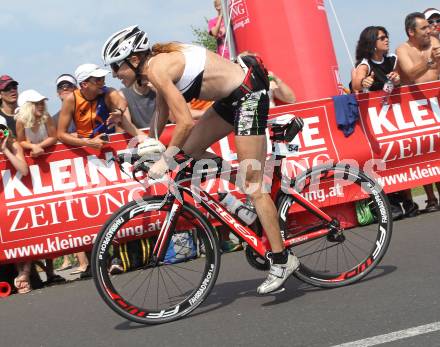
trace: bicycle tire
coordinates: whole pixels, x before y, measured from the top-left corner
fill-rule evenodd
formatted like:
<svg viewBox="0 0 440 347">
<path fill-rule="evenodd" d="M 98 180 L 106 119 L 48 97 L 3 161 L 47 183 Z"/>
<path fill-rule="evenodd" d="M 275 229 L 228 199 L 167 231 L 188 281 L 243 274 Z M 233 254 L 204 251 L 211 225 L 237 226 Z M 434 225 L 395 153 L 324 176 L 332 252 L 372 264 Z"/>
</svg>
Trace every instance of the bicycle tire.
<svg viewBox="0 0 440 347">
<path fill-rule="evenodd" d="M 157 225 L 158 216 L 164 216 L 171 207 L 170 203 L 163 204 L 164 196 L 152 196 L 139 201 L 133 201 L 123 206 L 111 216 L 102 228 L 97 237 L 92 254 L 92 270 L 94 282 L 99 294 L 107 305 L 119 315 L 129 320 L 143 324 L 159 324 L 175 320 L 187 315 L 199 306 L 209 294 L 216 281 L 220 266 L 220 255 L 218 241 L 214 229 L 207 219 L 192 205 L 185 203 L 177 217 L 179 222 L 170 231 L 169 241 L 175 235 L 185 233 L 192 236 L 187 238 L 188 243 L 192 239 L 197 246 L 197 253 L 188 253 L 188 247 L 194 251 L 194 247 L 173 243 L 175 258 L 184 253 L 186 258 L 181 257 L 182 262 L 166 263 L 166 258 L 155 266 L 153 261 L 147 265 L 116 275 L 110 275 L 108 269 L 117 246 L 120 242 L 116 236 L 126 232 L 128 227 L 134 223 L 142 223 L 144 229 L 155 219 Z M 192 224 L 195 228 L 189 228 Z"/>
<path fill-rule="evenodd" d="M 375 181 L 359 170 L 353 170 L 347 165 L 322 165 L 305 171 L 296 178 L 297 191 L 304 196 L 315 198 L 312 202 L 332 217 L 337 219 L 344 229 L 342 238 L 337 241 L 326 236 L 310 241 L 302 243 L 292 247 L 293 251 L 300 261 L 300 267 L 294 274 L 298 279 L 315 286 L 327 288 L 344 286 L 357 282 L 373 270 L 382 259 L 388 248 L 392 233 L 392 218 L 389 203 L 387 197 L 380 186 Z M 292 195 L 280 191 L 277 207 L 282 235 L 294 237 L 303 235 L 310 231 L 326 228 L 326 223 L 319 219 L 309 211 L 302 209 L 301 214 L 292 214 L 295 205 Z M 354 212 L 347 214 L 345 207 L 362 197 L 367 201 L 371 210 L 375 215 L 374 223 L 366 226 L 361 226 L 353 216 Z M 336 205 L 331 206 L 329 196 L 326 190 L 333 185 L 343 195 L 331 196 Z M 337 182 L 347 186 L 338 187 Z M 304 224 L 295 219 L 303 220 Z M 359 189 L 356 193 L 356 185 Z"/>
</svg>

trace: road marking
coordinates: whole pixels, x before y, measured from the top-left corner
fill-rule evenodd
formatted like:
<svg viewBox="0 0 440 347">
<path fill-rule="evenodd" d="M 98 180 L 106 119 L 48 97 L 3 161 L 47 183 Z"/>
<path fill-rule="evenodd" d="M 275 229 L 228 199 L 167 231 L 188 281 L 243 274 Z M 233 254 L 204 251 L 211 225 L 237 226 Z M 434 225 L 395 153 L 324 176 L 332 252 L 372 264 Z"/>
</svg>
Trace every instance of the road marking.
<svg viewBox="0 0 440 347">
<path fill-rule="evenodd" d="M 440 331 L 440 322 L 437 322 L 429 324 L 420 326 L 398 331 L 387 334 L 380 335 L 360 340 L 333 346 L 334 347 L 366 347 L 373 346 L 407 338 L 415 336 L 429 333 L 437 331 Z"/>
</svg>

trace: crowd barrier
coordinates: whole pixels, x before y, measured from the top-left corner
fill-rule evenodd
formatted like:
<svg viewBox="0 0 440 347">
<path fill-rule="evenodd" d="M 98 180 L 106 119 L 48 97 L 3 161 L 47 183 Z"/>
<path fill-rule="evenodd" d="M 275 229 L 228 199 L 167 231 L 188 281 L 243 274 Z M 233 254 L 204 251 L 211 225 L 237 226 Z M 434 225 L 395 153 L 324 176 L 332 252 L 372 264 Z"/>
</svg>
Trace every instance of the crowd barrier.
<svg viewBox="0 0 440 347">
<path fill-rule="evenodd" d="M 147 193 L 143 187 L 120 171 L 116 164 L 108 161 L 115 153 L 126 149 L 129 138 L 123 134 L 111 135 L 110 144 L 101 151 L 85 148 L 74 148 L 59 144 L 54 146 L 44 155 L 36 159 L 26 157 L 30 171 L 28 176 L 22 178 L 4 157 L 0 157 L 1 182 L 0 187 L 0 263 L 8 263 L 26 259 L 47 258 L 90 248 L 102 224 L 121 205 L 144 194 L 164 193 L 165 189 L 162 185 L 152 187 Z M 396 89 L 388 98 L 382 91 L 358 95 L 360 118 L 351 136 L 345 137 L 336 122 L 332 98 L 277 107 L 271 110 L 271 118 L 288 118 L 295 114 L 305 120 L 304 131 L 283 150 L 300 149 L 291 153 L 288 164 L 290 174 L 294 175 L 314 165 L 329 161 L 348 161 L 375 176 L 388 193 L 440 181 L 440 156 L 438 152 L 440 132 L 440 111 L 439 100 L 440 82 L 433 82 Z M 236 161 L 233 138 L 229 136 L 212 145 L 211 150 L 231 162 Z M 157 232 L 161 224 L 159 220 L 126 230 L 127 235 Z M 174 127 L 168 126 L 161 139 L 166 144 Z"/>
</svg>

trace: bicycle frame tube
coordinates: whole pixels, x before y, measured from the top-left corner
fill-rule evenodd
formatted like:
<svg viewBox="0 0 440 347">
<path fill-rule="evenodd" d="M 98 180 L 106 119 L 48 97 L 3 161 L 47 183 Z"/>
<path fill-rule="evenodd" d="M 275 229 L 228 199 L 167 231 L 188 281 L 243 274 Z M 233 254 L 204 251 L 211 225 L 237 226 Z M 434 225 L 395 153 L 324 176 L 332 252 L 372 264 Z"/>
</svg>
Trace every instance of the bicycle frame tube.
<svg viewBox="0 0 440 347">
<path fill-rule="evenodd" d="M 236 235 L 240 237 L 246 242 L 259 254 L 264 257 L 267 251 L 267 247 L 263 242 L 250 228 L 243 224 L 227 211 L 227 209 L 205 192 L 202 189 L 195 192 L 193 187 L 190 191 L 189 188 L 183 188 L 183 191 L 197 198 L 205 209 L 218 220 L 222 222 L 230 228 Z"/>
<path fill-rule="evenodd" d="M 329 216 L 327 214 L 317 207 L 311 202 L 294 190 L 289 194 L 293 197 L 293 198 L 295 202 L 296 202 L 305 209 L 312 213 L 313 214 L 317 217 L 321 219 L 323 219 L 329 222 L 333 219 Z"/>
</svg>

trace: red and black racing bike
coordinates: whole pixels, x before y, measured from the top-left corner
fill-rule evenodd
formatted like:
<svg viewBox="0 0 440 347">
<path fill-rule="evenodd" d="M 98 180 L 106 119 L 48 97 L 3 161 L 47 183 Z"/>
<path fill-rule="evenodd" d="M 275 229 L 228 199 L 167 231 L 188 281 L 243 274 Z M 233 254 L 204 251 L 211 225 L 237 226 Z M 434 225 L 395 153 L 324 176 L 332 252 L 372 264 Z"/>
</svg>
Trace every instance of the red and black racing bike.
<svg viewBox="0 0 440 347">
<path fill-rule="evenodd" d="M 140 201 L 133 201 L 123 206 L 110 217 L 98 235 L 93 249 L 92 262 L 93 277 L 99 293 L 107 305 L 119 315 L 135 322 L 146 324 L 156 324 L 172 321 L 187 315 L 199 306 L 209 294 L 216 281 L 220 266 L 219 242 L 215 226 L 220 224 L 229 228 L 245 245 L 245 256 L 250 265 L 260 270 L 269 270 L 270 245 L 258 221 L 250 226 L 246 225 L 198 185 L 194 187 L 194 178 L 197 174 L 204 181 L 209 170 L 197 170 L 197 165 L 187 165 L 189 157 L 181 156 L 177 163 L 186 166 L 174 171 L 174 188 L 166 195 L 145 197 Z M 388 200 L 378 183 L 361 171 L 346 164 L 330 164 L 310 168 L 294 178 L 285 175 L 281 165 L 274 165 L 271 193 L 277 208 L 281 230 L 286 248 L 291 249 L 300 261 L 300 267 L 293 275 L 299 279 L 314 286 L 329 288 L 349 285 L 363 278 L 381 261 L 389 245 L 392 232 L 392 221 Z M 160 226 L 153 237 L 147 233 L 136 237 L 154 239 L 147 264 L 118 275 L 110 275 L 109 267 L 121 242 L 122 231 L 133 227 L 143 225 L 145 231 L 152 225 Z M 271 124 L 269 129 L 274 151 L 273 158 L 283 163 L 287 162 L 283 153 L 276 151 L 279 146 L 288 145 L 302 128 L 302 119 L 294 117 L 286 124 Z M 114 159 L 121 167 L 126 162 L 133 165 L 133 178 L 138 171 L 148 172 L 148 164 L 135 155 L 119 155 Z M 369 221 L 360 221 L 353 206 L 360 203 L 370 215 Z M 182 251 L 181 261 L 167 261 L 166 256 L 171 246 L 176 256 Z M 187 235 L 186 242 L 177 242 L 178 235 Z M 189 246 L 194 250 L 188 253 Z"/>
</svg>

